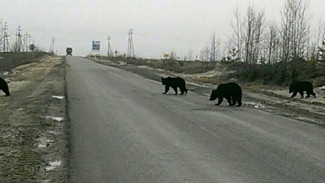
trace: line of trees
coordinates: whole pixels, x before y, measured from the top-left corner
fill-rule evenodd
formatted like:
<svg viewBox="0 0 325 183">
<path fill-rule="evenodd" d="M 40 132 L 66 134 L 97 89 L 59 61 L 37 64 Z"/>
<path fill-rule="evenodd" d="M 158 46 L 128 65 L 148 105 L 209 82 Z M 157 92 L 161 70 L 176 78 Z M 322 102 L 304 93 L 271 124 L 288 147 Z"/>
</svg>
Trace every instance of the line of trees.
<svg viewBox="0 0 325 183">
<path fill-rule="evenodd" d="M 263 63 L 270 64 L 277 63 L 281 61 L 286 62 L 293 58 L 302 58 L 306 60 L 314 59 L 318 59 L 322 57 L 322 49 L 325 49 L 320 43 L 324 39 L 325 33 L 325 28 L 324 24 L 319 24 L 318 36 L 312 36 L 311 30 L 311 26 L 309 23 L 310 17 L 308 0 L 286 0 L 283 8 L 281 11 L 281 22 L 271 22 L 266 20 L 264 10 L 258 10 L 252 5 L 248 6 L 244 15 L 242 16 L 238 8 L 234 10 L 234 17 L 231 25 L 233 32 L 226 46 L 223 56 L 220 55 L 220 41 L 216 45 L 216 39 L 213 35 L 211 46 L 204 47 L 200 52 L 200 60 L 206 60 L 214 61 L 218 59 L 237 61 L 242 61 L 249 64 Z"/>
</svg>

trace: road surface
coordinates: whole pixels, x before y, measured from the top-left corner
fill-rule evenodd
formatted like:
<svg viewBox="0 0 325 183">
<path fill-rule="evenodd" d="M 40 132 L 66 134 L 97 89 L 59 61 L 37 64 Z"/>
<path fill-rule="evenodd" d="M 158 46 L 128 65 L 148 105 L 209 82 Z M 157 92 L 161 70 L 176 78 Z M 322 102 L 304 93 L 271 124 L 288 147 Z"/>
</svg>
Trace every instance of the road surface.
<svg viewBox="0 0 325 183">
<path fill-rule="evenodd" d="M 313 182 L 325 182 L 325 133 L 324 128 L 316 125 L 309 124 L 283 117 L 277 116 L 246 107 L 213 106 L 214 102 L 209 102 L 207 97 L 190 92 L 185 96 L 175 96 L 172 91 L 167 95 L 163 95 L 164 87 L 159 83 L 119 69 L 101 65 L 80 57 L 67 57 L 66 73 L 71 136 L 71 154 L 72 182 L 106 182 L 121 183 L 136 182 L 145 183 L 162 182 L 166 183 L 173 182 L 190 183 L 227 182 L 255 183 L 268 182 L 300 183 Z"/>
</svg>

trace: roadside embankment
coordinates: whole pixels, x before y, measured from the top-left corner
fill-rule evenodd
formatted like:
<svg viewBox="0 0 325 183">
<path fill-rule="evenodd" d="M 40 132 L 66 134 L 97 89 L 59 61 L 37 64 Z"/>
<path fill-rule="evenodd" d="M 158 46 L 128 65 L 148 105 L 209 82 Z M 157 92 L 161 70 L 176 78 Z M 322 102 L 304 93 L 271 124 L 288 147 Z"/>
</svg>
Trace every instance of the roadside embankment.
<svg viewBox="0 0 325 183">
<path fill-rule="evenodd" d="M 31 58 L 18 67 L 10 65 L 5 77 L 10 89 L 11 97 L 6 97 L 0 90 L 0 182 L 65 182 L 68 176 L 67 159 L 68 155 L 66 125 L 66 117 L 65 80 L 65 75 L 64 58 L 54 56 L 44 55 L 37 58 Z"/>
</svg>

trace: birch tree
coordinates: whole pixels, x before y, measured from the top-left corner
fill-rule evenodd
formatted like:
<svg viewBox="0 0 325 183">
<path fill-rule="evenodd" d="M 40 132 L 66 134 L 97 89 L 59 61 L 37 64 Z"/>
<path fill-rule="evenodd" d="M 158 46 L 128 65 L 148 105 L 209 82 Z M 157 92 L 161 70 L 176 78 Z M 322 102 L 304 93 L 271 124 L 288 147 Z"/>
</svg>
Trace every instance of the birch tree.
<svg viewBox="0 0 325 183">
<path fill-rule="evenodd" d="M 276 63 L 278 61 L 280 49 L 278 48 L 280 47 L 279 32 L 277 27 L 275 23 L 271 23 L 269 27 L 268 26 L 268 31 L 266 44 L 267 56 L 267 63 L 272 64 Z"/>
<path fill-rule="evenodd" d="M 245 56 L 245 61 L 248 63 L 257 63 L 260 55 L 261 47 L 261 43 L 263 40 L 265 19 L 264 21 L 264 11 L 257 12 L 254 8 L 253 6 L 249 5 L 249 6 L 246 13 L 246 19 L 244 23 L 245 30 L 244 35 Z"/>
<path fill-rule="evenodd" d="M 233 30 L 233 36 L 232 41 L 235 47 L 236 47 L 238 51 L 237 55 L 238 54 L 239 59 L 242 59 L 243 47 L 243 25 L 240 12 L 239 11 L 238 6 L 234 11 L 233 13 L 235 18 L 231 23 L 231 26 Z"/>
<path fill-rule="evenodd" d="M 281 13 L 282 15 L 281 35 L 282 43 L 282 60 L 287 62 L 290 58 L 297 57 L 304 57 L 306 53 L 306 49 L 308 45 L 308 37 L 310 30 L 310 26 L 308 23 L 306 16 L 308 8 L 308 3 L 304 0 L 286 0 L 285 6 Z"/>
</svg>

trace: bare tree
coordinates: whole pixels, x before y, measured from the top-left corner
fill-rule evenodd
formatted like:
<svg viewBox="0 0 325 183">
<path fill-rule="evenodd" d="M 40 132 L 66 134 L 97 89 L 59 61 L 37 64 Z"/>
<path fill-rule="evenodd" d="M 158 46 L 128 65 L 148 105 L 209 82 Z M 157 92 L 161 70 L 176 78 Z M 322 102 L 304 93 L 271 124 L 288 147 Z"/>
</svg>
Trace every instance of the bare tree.
<svg viewBox="0 0 325 183">
<path fill-rule="evenodd" d="M 266 44 L 267 54 L 267 63 L 272 64 L 276 63 L 278 61 L 279 57 L 279 51 L 280 43 L 279 32 L 277 27 L 275 23 L 271 23 L 269 27 L 268 26 L 268 31 Z"/>
<path fill-rule="evenodd" d="M 204 60 L 206 61 L 210 60 L 210 57 L 211 51 L 208 45 L 204 50 Z"/>
<path fill-rule="evenodd" d="M 3 43 L 4 33 L 2 25 L 2 21 L 0 19 L 0 50 L 3 50 Z"/>
<path fill-rule="evenodd" d="M 12 50 L 10 51 L 15 52 L 20 52 L 21 50 L 21 46 L 19 42 L 15 42 L 12 47 Z"/>
<path fill-rule="evenodd" d="M 308 8 L 308 3 L 304 0 L 286 0 L 285 6 L 281 13 L 282 13 L 281 37 L 282 41 L 282 60 L 285 61 L 289 60 L 290 57 L 304 57 L 306 53 L 306 48 L 308 44 L 308 35 L 310 31 L 310 26 L 307 21 L 306 16 Z"/>
<path fill-rule="evenodd" d="M 220 40 L 218 38 L 216 41 L 216 36 L 214 35 L 213 34 L 211 42 L 210 57 L 210 61 L 216 61 L 218 59 L 219 55 Z"/>
<path fill-rule="evenodd" d="M 261 42 L 263 41 L 264 31 L 264 26 L 265 22 L 264 17 L 264 11 L 257 12 L 254 8 L 253 6 L 249 5 L 246 14 L 246 18 L 244 22 L 244 28 L 245 26 L 244 34 L 243 39 L 244 37 L 245 56 L 244 60 L 248 63 L 257 63 L 260 55 L 261 47 Z"/>
<path fill-rule="evenodd" d="M 316 43 L 318 47 L 317 49 L 318 49 L 317 55 L 317 59 L 325 61 L 325 22 L 320 22 L 319 25 L 318 33 Z"/>
<path fill-rule="evenodd" d="M 177 55 L 175 51 L 173 50 L 172 50 L 169 55 L 169 59 L 172 60 L 177 60 Z"/>
<path fill-rule="evenodd" d="M 204 57 L 205 55 L 204 49 L 201 49 L 199 58 L 200 58 L 201 61 L 206 61 L 204 59 L 206 58 Z"/>
<path fill-rule="evenodd" d="M 234 44 L 238 51 L 238 56 L 241 60 L 242 56 L 243 44 L 243 24 L 241 19 L 241 15 L 239 11 L 238 6 L 234 11 L 233 13 L 235 18 L 231 23 L 232 29 L 233 27 L 234 34 L 232 39 L 233 39 Z"/>
<path fill-rule="evenodd" d="M 193 60 L 193 52 L 191 48 L 188 52 L 187 57 L 189 61 L 192 60 Z"/>
<path fill-rule="evenodd" d="M 215 54 L 216 48 L 216 42 L 215 35 L 212 36 L 211 46 L 211 50 L 210 54 L 211 52 L 210 61 L 216 61 L 216 52 Z"/>
<path fill-rule="evenodd" d="M 255 19 L 256 19 L 256 21 L 254 27 L 254 34 L 255 32 L 253 39 L 254 44 L 253 49 L 253 59 L 254 63 L 258 62 L 260 58 L 260 52 L 261 52 L 264 39 L 264 34 L 265 25 L 264 27 L 265 21 L 264 17 L 265 13 L 264 10 L 258 12 Z M 264 60 L 266 59 L 264 58 L 263 58 Z"/>
</svg>

